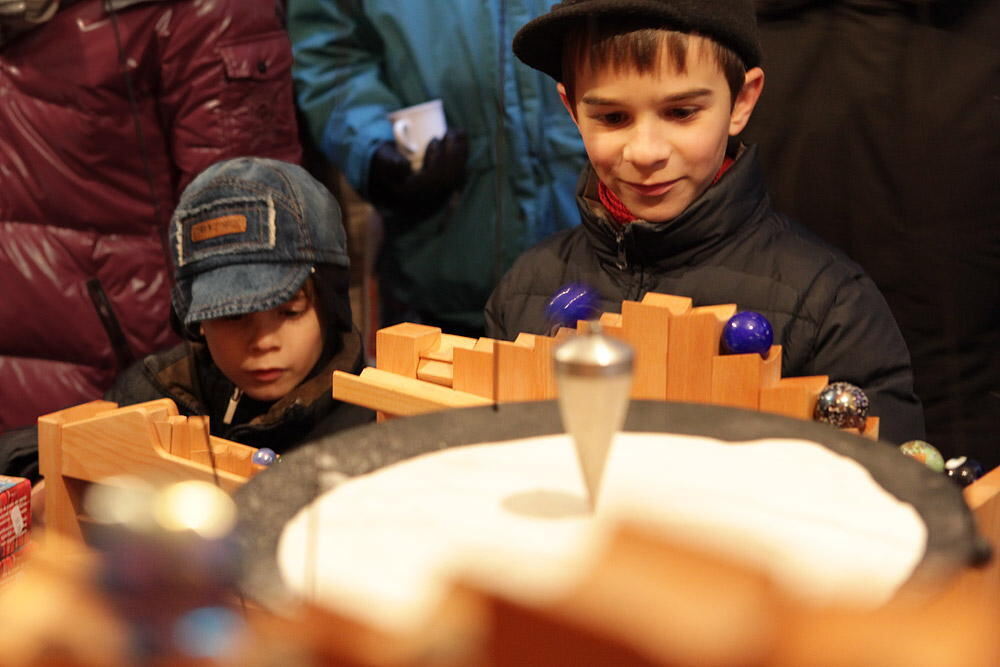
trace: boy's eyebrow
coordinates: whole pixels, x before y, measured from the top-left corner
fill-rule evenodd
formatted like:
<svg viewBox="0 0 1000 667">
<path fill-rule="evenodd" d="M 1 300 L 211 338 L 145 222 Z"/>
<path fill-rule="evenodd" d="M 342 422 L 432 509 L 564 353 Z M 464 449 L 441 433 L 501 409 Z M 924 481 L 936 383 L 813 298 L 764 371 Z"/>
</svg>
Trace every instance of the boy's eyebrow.
<svg viewBox="0 0 1000 667">
<path fill-rule="evenodd" d="M 663 97 L 659 103 L 671 103 L 685 101 L 692 99 L 714 95 L 714 90 L 707 88 L 699 88 Z M 595 106 L 613 106 L 621 103 L 619 100 L 591 95 L 586 94 L 580 99 L 580 103 Z"/>
</svg>

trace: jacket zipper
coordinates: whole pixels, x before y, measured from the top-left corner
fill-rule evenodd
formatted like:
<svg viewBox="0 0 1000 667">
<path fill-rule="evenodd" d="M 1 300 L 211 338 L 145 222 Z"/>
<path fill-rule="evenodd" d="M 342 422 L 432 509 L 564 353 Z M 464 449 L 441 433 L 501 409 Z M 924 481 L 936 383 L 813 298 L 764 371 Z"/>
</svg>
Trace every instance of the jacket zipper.
<svg viewBox="0 0 1000 667">
<path fill-rule="evenodd" d="M 628 267 L 627 257 L 625 247 L 625 234 L 620 225 L 618 229 L 614 230 L 615 237 L 617 244 L 617 268 L 622 271 L 625 271 Z"/>
<path fill-rule="evenodd" d="M 228 405 L 223 418 L 223 423 L 227 425 L 231 424 L 237 408 L 238 403 L 244 393 L 239 387 L 235 387 L 233 392 L 229 400 Z"/>
<path fill-rule="evenodd" d="M 636 271 L 636 267 L 631 266 L 628 260 L 625 238 L 627 234 L 628 227 L 620 227 L 614 230 L 615 237 L 617 244 L 617 252 L 616 265 L 619 271 L 626 275 L 628 288 L 625 292 L 625 299 L 638 300 L 643 293 L 643 286 L 645 282 L 645 272 L 640 265 Z"/>
</svg>

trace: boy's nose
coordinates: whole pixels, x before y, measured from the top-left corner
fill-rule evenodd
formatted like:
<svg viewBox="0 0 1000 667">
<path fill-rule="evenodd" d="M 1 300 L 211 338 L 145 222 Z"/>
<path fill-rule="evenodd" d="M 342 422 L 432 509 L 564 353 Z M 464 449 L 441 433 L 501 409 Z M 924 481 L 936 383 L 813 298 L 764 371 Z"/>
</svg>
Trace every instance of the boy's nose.
<svg viewBox="0 0 1000 667">
<path fill-rule="evenodd" d="M 655 122 L 637 124 L 623 150 L 623 158 L 636 167 L 645 170 L 654 170 L 666 165 L 672 151 L 668 138 L 662 130 Z"/>
<path fill-rule="evenodd" d="M 257 313 L 253 321 L 250 331 L 249 344 L 252 350 L 259 352 L 276 349 L 280 347 L 280 337 L 278 333 L 279 328 L 276 323 L 270 318 L 266 317 L 264 313 Z"/>
</svg>

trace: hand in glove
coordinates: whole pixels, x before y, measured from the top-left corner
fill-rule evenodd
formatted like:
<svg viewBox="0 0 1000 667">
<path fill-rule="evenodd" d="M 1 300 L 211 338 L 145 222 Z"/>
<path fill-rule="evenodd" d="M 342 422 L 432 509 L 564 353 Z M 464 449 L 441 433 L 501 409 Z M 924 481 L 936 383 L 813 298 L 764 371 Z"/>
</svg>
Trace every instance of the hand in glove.
<svg viewBox="0 0 1000 667">
<path fill-rule="evenodd" d="M 433 140 L 427 145 L 421 169 L 414 173 L 408 160 L 397 150 L 394 142 L 385 142 L 378 147 L 371 160 L 368 189 L 371 201 L 377 206 L 388 208 L 399 214 L 421 219 L 426 217 L 440 209 L 452 193 L 463 185 L 468 155 L 468 140 L 465 131 L 460 129 L 449 129 L 443 138 Z"/>
</svg>

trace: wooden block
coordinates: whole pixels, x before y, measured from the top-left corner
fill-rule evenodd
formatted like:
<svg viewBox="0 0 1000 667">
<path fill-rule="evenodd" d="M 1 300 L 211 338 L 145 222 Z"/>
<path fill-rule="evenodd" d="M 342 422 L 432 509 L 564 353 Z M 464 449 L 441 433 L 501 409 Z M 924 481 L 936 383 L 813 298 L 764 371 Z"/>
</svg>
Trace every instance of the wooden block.
<svg viewBox="0 0 1000 667">
<path fill-rule="evenodd" d="M 186 459 L 190 458 L 191 452 L 191 439 L 188 427 L 187 418 L 179 415 L 168 418 L 167 422 L 170 426 L 170 443 L 168 451 L 174 455 Z"/>
<path fill-rule="evenodd" d="M 623 321 L 621 313 L 605 312 L 599 318 L 602 333 L 621 339 L 623 332 Z"/>
<path fill-rule="evenodd" d="M 46 530 L 77 542 L 83 542 L 83 534 L 77 516 L 80 499 L 72 480 L 67 480 L 63 474 L 63 428 L 66 423 L 79 419 L 85 419 L 115 406 L 116 404 L 104 401 L 96 401 L 68 409 L 40 416 L 38 422 L 39 469 L 45 480 L 45 508 L 44 513 Z"/>
<path fill-rule="evenodd" d="M 417 379 L 448 387 L 453 387 L 453 364 L 448 362 L 433 360 L 431 359 L 421 358 L 418 364 L 416 375 Z"/>
<path fill-rule="evenodd" d="M 553 337 L 556 342 L 559 343 L 564 341 L 571 337 L 577 335 L 577 329 L 570 328 L 564 327 L 559 327 Z"/>
<path fill-rule="evenodd" d="M 754 410 L 759 409 L 759 396 L 762 388 L 775 385 L 780 380 L 781 366 L 781 346 L 772 346 L 766 360 L 756 353 L 744 354 L 718 355 L 712 359 L 712 403 Z"/>
<path fill-rule="evenodd" d="M 99 481 L 115 475 L 129 474 L 164 483 L 192 479 L 214 482 L 215 476 L 209 464 L 202 466 L 166 451 L 154 438 L 155 431 L 149 416 L 141 410 L 123 409 L 120 414 L 116 411 L 63 426 L 62 445 L 63 454 L 62 475 L 90 481 Z M 207 417 L 190 417 L 188 421 L 188 429 L 193 432 L 192 448 L 200 447 L 207 453 Z M 245 477 L 233 475 L 224 471 L 218 471 L 219 483 L 224 490 L 233 491 L 246 481 Z"/>
<path fill-rule="evenodd" d="M 514 342 L 497 341 L 495 345 L 499 378 L 497 389 L 497 399 L 501 402 L 531 401 L 553 399 L 557 394 L 553 367 L 552 352 L 555 341 L 548 337 L 522 333 Z"/>
<path fill-rule="evenodd" d="M 185 424 L 190 451 L 192 455 L 209 451 L 210 434 L 207 417 L 199 416 L 193 416 L 188 418 Z"/>
<path fill-rule="evenodd" d="M 494 375 L 495 367 L 494 346 L 495 340 L 487 338 L 479 338 L 472 349 L 455 348 L 453 352 L 453 377 L 452 388 L 458 391 L 469 393 L 488 399 L 492 401 L 494 397 Z"/>
<path fill-rule="evenodd" d="M 872 440 L 878 440 L 879 434 L 879 418 L 874 416 L 867 416 L 863 429 L 853 428 L 849 428 L 841 429 L 844 431 L 865 437 Z"/>
<path fill-rule="evenodd" d="M 335 370 L 333 377 L 333 395 L 337 399 L 394 415 L 405 416 L 451 408 L 491 405 L 491 401 L 482 397 L 369 367 L 358 376 Z"/>
<path fill-rule="evenodd" d="M 644 304 L 666 308 L 673 315 L 682 315 L 688 313 L 692 308 L 692 298 L 652 292 L 648 292 L 643 297 L 641 302 Z"/>
<path fill-rule="evenodd" d="M 173 453 L 172 444 L 172 426 L 169 419 L 176 417 L 169 417 L 166 419 L 154 421 L 153 425 L 158 438 L 159 444 L 168 452 Z"/>
<path fill-rule="evenodd" d="M 381 329 L 376 332 L 376 368 L 410 378 L 416 378 L 417 367 L 420 356 L 439 344 L 441 335 L 441 328 L 406 322 Z"/>
<path fill-rule="evenodd" d="M 829 382 L 828 376 L 818 376 L 790 377 L 781 379 L 776 384 L 761 389 L 759 410 L 812 421 L 816 402 L 819 394 Z"/>
<path fill-rule="evenodd" d="M 453 363 L 454 349 L 473 349 L 477 340 L 478 339 L 442 333 L 439 338 L 438 343 L 420 354 L 421 358 L 438 361 Z"/>
<path fill-rule="evenodd" d="M 671 319 L 667 361 L 667 400 L 710 403 L 712 399 L 712 360 L 718 355 L 721 334 L 724 324 L 736 311 L 736 304 L 699 307 Z"/>
<path fill-rule="evenodd" d="M 644 302 L 622 301 L 623 340 L 631 346 L 635 354 L 631 395 L 632 399 L 665 400 L 667 389 L 667 362 L 669 325 L 671 317 L 670 310 L 666 307 Z"/>
<path fill-rule="evenodd" d="M 215 456 L 215 464 L 219 470 L 224 470 L 245 477 L 251 477 L 256 471 L 252 463 L 252 456 L 258 450 L 256 448 L 217 437 L 210 436 L 210 447 Z"/>
<path fill-rule="evenodd" d="M 966 598 L 996 605 L 1000 599 L 1000 467 L 997 467 L 964 489 L 963 494 L 966 502 L 974 514 L 980 533 L 994 549 L 993 558 L 983 566 L 967 569 L 959 575 L 949 588 L 959 593 Z"/>
</svg>

